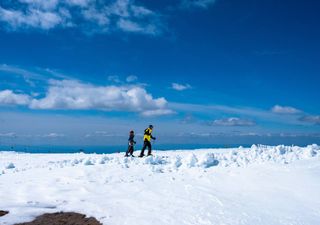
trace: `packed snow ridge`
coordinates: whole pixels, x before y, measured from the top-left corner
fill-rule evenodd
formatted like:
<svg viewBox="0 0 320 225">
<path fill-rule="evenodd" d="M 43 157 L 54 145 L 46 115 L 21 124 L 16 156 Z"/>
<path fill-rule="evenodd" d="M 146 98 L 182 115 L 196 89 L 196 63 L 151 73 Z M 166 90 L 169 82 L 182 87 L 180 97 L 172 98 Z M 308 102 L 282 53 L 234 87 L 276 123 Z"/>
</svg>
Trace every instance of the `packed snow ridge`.
<svg viewBox="0 0 320 225">
<path fill-rule="evenodd" d="M 132 165 L 147 165 L 155 172 L 162 172 L 197 167 L 201 168 L 220 167 L 245 167 L 250 164 L 275 163 L 288 164 L 298 160 L 316 157 L 320 157 L 320 146 L 313 144 L 306 147 L 290 146 L 279 145 L 279 146 L 252 145 L 251 148 L 246 148 L 240 147 L 236 149 L 202 149 L 190 151 L 185 150 L 173 151 L 154 151 L 155 155 L 143 158 L 133 157 L 123 157 L 123 153 L 113 154 L 85 154 L 81 153 L 71 154 L 59 154 L 66 158 L 61 160 L 61 156 L 58 161 L 45 161 L 49 158 L 44 156 L 49 154 L 29 154 L 9 152 L 0 152 L 1 159 L 0 175 L 10 171 L 19 172 L 19 170 L 27 170 L 35 167 L 40 168 L 50 167 L 48 168 L 58 167 L 72 167 L 84 165 L 85 166 L 92 166 L 100 164 L 115 164 L 120 165 L 124 168 L 128 168 Z M 12 157 L 5 157 L 13 154 L 18 158 L 28 154 L 30 156 L 35 155 L 45 159 L 33 166 L 28 160 L 23 162 L 19 161 L 15 162 L 7 161 L 3 159 L 12 159 Z M 15 163 L 20 164 L 15 166 Z"/>
</svg>

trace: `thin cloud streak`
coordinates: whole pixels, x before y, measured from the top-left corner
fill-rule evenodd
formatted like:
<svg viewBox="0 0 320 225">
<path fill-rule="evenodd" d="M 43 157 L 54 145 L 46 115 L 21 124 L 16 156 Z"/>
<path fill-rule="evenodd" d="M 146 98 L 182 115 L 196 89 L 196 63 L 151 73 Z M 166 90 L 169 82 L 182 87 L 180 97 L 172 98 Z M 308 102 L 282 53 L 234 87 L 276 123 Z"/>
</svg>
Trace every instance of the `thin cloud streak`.
<svg viewBox="0 0 320 225">
<path fill-rule="evenodd" d="M 180 6 L 180 8 L 185 9 L 199 8 L 206 9 L 211 5 L 212 5 L 217 1 L 215 0 L 182 0 Z"/>
<path fill-rule="evenodd" d="M 223 105 L 209 105 L 193 104 L 185 103 L 169 102 L 168 105 L 171 109 L 178 111 L 191 112 L 207 114 L 223 113 L 226 114 L 233 114 L 261 119 L 261 120 L 280 123 L 282 124 L 301 125 L 301 124 L 294 115 L 285 117 L 281 115 L 275 114 L 267 110 L 260 109 L 256 108 L 242 107 L 234 107 Z"/>
<path fill-rule="evenodd" d="M 38 68 L 33 71 L 22 68 L 18 66 L 4 64 L 0 64 L 0 72 L 3 72 L 9 74 L 21 76 L 26 82 L 26 83 L 30 84 L 34 82 L 35 81 L 47 81 L 49 77 L 50 78 L 69 79 L 75 79 L 70 76 L 65 75 L 54 70 L 50 69 L 46 69 Z"/>
<path fill-rule="evenodd" d="M 253 126 L 257 124 L 255 122 L 251 120 L 238 118 L 234 117 L 230 117 L 232 118 L 227 118 L 214 120 L 211 124 L 211 125 L 216 126 Z"/>
<path fill-rule="evenodd" d="M 305 116 L 302 117 L 298 119 L 300 120 L 300 121 L 313 124 L 318 125 L 320 125 L 320 115 L 316 116 L 309 115 Z"/>
</svg>

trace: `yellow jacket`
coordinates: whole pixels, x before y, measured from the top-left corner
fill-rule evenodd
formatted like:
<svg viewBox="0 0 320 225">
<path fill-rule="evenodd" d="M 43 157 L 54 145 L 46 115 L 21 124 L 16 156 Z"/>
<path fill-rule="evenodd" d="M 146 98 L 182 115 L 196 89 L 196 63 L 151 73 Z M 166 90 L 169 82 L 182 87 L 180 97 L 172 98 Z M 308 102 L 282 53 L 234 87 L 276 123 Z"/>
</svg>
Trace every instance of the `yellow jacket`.
<svg viewBox="0 0 320 225">
<path fill-rule="evenodd" d="M 152 138 L 153 138 L 151 134 L 152 133 L 152 129 L 151 128 L 147 128 L 146 130 L 145 128 L 144 134 L 144 138 L 143 136 L 144 141 L 149 141 L 150 143 L 151 139 Z"/>
</svg>

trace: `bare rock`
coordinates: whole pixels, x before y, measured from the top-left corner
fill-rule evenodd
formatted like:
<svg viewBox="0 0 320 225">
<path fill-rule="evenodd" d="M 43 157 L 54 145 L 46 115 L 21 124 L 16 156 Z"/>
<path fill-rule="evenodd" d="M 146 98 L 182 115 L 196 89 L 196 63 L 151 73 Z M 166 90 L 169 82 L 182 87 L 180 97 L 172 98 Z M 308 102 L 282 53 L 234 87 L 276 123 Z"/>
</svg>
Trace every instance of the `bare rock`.
<svg viewBox="0 0 320 225">
<path fill-rule="evenodd" d="M 51 214 L 47 213 L 40 216 L 35 219 L 34 221 L 25 223 L 15 224 L 18 225 L 48 225 L 46 224 L 55 225 L 102 225 L 99 221 L 92 217 L 88 218 L 86 218 L 86 216 L 82 214 L 71 212 L 59 212 L 57 213 L 53 213 Z"/>
</svg>

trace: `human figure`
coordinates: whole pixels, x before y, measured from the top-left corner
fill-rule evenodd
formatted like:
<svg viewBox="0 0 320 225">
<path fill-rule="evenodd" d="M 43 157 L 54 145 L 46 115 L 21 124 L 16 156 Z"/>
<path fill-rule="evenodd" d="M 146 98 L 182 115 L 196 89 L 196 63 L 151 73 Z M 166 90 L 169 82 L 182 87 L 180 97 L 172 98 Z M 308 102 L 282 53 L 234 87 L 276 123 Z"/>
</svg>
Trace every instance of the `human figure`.
<svg viewBox="0 0 320 225">
<path fill-rule="evenodd" d="M 151 150 L 152 152 L 151 139 L 155 140 L 156 138 L 152 136 L 153 125 L 149 125 L 149 127 L 148 128 L 144 130 L 144 138 L 143 136 L 144 143 L 143 147 L 139 156 L 139 157 L 143 157 L 144 156 L 144 152 L 146 148 L 148 148 L 148 152 L 147 156 L 148 156 L 152 155 Z"/>
<path fill-rule="evenodd" d="M 134 157 L 133 153 L 134 151 L 134 146 L 136 143 L 134 140 L 134 132 L 132 129 L 129 134 L 128 143 L 128 147 L 127 151 L 125 155 L 125 157 L 128 157 L 130 153 L 130 156 Z"/>
</svg>

